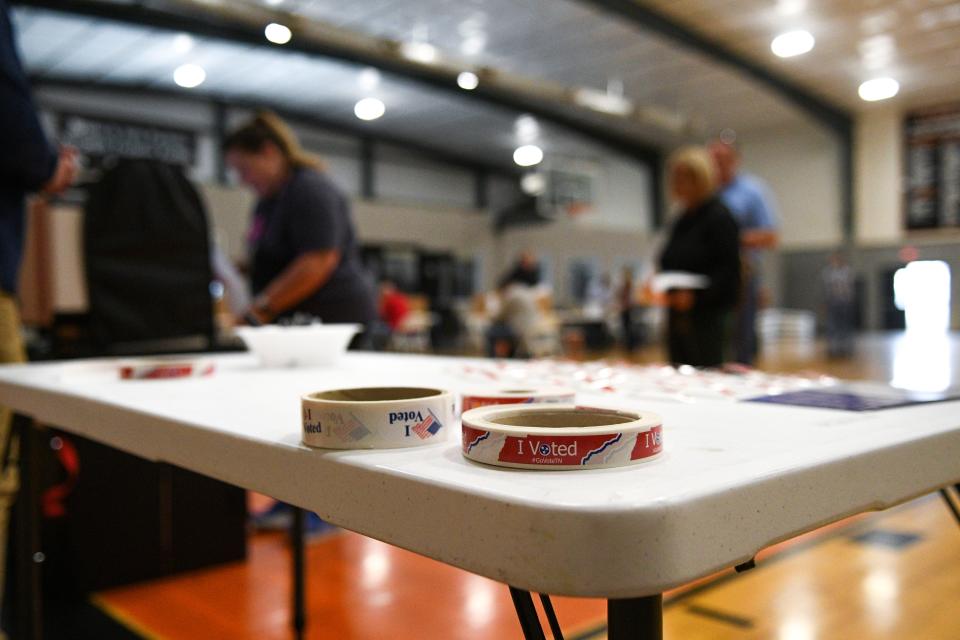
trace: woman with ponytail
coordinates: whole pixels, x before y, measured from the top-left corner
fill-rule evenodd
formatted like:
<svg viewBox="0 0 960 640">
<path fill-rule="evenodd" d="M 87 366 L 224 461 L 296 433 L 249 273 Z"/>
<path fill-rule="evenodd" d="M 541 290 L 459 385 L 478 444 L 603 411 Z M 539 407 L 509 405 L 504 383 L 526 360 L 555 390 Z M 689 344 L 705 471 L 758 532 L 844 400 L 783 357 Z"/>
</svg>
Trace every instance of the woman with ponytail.
<svg viewBox="0 0 960 640">
<path fill-rule="evenodd" d="M 326 323 L 351 322 L 367 324 L 376 318 L 375 296 L 362 270 L 348 199 L 325 174 L 323 161 L 303 150 L 290 128 L 276 114 L 261 112 L 227 136 L 223 144 L 226 162 L 258 197 L 248 238 L 250 249 L 250 276 L 254 300 L 244 319 L 251 324 L 264 324 L 300 313 L 318 317 Z"/>
</svg>

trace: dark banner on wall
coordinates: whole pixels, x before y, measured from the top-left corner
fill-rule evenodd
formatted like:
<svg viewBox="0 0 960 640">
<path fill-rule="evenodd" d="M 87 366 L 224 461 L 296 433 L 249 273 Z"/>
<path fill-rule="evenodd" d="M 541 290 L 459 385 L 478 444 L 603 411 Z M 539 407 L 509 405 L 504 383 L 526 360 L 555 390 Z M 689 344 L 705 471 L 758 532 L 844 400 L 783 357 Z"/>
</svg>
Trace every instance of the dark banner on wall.
<svg viewBox="0 0 960 640">
<path fill-rule="evenodd" d="M 908 229 L 916 229 L 960 226 L 960 104 L 909 113 L 905 121 L 906 165 L 906 225 Z"/>
<path fill-rule="evenodd" d="M 197 142 L 195 132 L 132 122 L 119 121 L 73 114 L 63 114 L 60 118 L 59 141 L 77 147 L 83 155 L 92 160 L 95 164 L 107 158 L 148 159 L 186 167 L 193 165 L 197 154 Z"/>
</svg>

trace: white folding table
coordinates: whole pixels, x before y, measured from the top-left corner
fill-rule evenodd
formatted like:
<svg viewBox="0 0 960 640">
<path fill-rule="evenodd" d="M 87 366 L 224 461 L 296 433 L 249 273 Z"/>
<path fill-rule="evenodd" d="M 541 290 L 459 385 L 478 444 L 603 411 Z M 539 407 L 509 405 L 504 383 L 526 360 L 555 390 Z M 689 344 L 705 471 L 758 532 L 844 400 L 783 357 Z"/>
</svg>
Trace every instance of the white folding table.
<svg viewBox="0 0 960 640">
<path fill-rule="evenodd" d="M 217 356 L 217 372 L 209 378 L 122 382 L 116 376 L 116 363 L 108 360 L 0 366 L 0 403 L 32 419 L 151 460 L 170 463 L 313 511 L 334 524 L 510 585 L 527 638 L 543 637 L 529 593 L 608 598 L 609 638 L 661 637 L 661 593 L 727 567 L 747 564 L 761 548 L 860 512 L 883 509 L 960 481 L 960 401 L 860 413 L 733 401 L 671 402 L 652 394 L 649 399 L 610 392 L 578 395 L 581 403 L 655 411 L 664 419 L 664 452 L 659 459 L 626 468 L 577 471 L 520 471 L 485 466 L 465 460 L 460 453 L 459 424 L 448 425 L 446 442 L 415 449 L 367 451 L 313 451 L 300 444 L 300 395 L 320 389 L 355 386 L 436 386 L 457 391 L 476 384 L 458 373 L 468 359 L 350 353 L 335 368 L 260 369 L 251 355 Z M 35 499 L 26 470 L 24 501 Z"/>
</svg>

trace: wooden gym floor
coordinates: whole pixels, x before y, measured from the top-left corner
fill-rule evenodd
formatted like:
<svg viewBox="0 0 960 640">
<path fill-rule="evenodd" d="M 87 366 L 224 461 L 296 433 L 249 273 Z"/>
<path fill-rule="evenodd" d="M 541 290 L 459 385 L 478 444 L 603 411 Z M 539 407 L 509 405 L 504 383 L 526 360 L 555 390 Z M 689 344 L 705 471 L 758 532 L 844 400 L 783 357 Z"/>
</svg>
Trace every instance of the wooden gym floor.
<svg viewBox="0 0 960 640">
<path fill-rule="evenodd" d="M 960 629 L 960 527 L 935 493 L 884 512 L 858 516 L 763 551 L 756 568 L 743 574 L 724 572 L 665 597 L 665 636 L 674 640 L 846 640 L 850 639 L 958 640 Z M 333 532 L 308 545 L 308 637 L 315 640 L 430 639 L 521 639 L 521 635 L 506 586 L 349 532 Z M 263 640 L 289 638 L 289 555 L 284 535 L 263 533 L 251 535 L 248 561 L 98 594 L 94 603 L 137 634 L 150 638 L 189 639 L 231 638 Z M 821 346 L 775 345 L 767 349 L 760 368 L 771 371 L 817 370 L 842 377 L 887 380 L 912 376 L 930 384 L 960 382 L 960 335 L 940 343 L 906 341 L 903 335 L 863 336 L 854 357 L 840 362 L 825 358 Z M 555 598 L 555 605 L 567 639 L 592 640 L 604 638 L 605 603 L 599 600 Z M 638 361 L 658 361 L 663 357 L 656 348 L 638 354 Z"/>
</svg>

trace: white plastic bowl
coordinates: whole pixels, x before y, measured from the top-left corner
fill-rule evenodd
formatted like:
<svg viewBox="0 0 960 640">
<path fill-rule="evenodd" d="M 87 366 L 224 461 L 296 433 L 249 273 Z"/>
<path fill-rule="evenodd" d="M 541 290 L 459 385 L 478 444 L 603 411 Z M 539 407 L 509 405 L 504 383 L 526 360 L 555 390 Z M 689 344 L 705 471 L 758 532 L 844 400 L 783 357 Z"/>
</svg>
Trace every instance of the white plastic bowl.
<svg viewBox="0 0 960 640">
<path fill-rule="evenodd" d="M 288 326 L 270 325 L 259 327 L 238 327 L 236 331 L 246 344 L 249 350 L 258 356 L 264 367 L 288 367 L 326 365 L 335 363 L 346 350 L 351 340 L 363 327 L 358 324 L 315 324 L 306 326 Z"/>
</svg>

